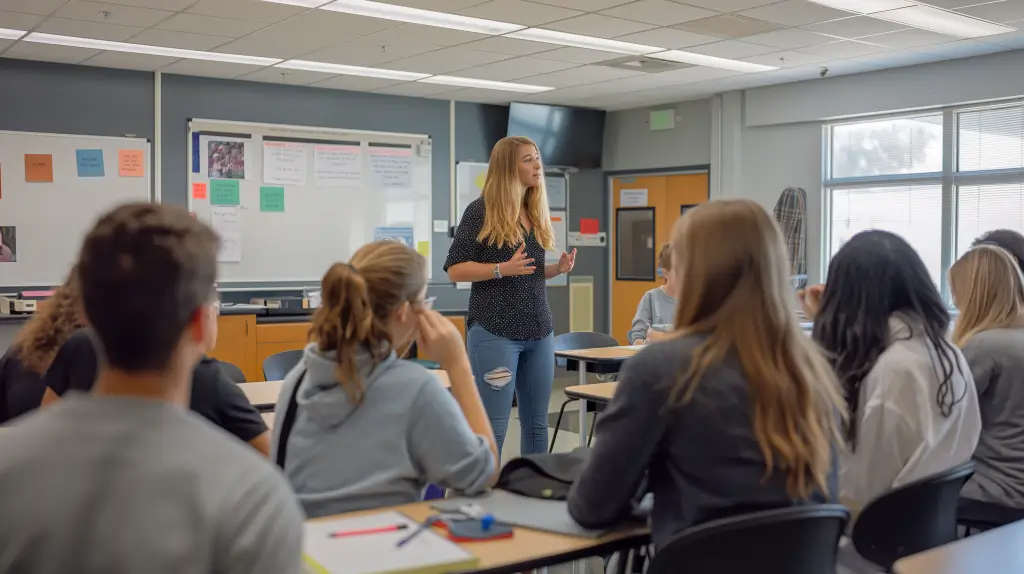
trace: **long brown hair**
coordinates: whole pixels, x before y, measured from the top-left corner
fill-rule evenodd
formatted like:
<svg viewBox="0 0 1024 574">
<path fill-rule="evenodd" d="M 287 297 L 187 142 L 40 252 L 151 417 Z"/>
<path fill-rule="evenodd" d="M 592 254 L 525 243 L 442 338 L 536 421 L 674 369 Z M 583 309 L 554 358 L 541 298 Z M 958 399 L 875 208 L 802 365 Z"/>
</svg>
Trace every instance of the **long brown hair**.
<svg viewBox="0 0 1024 574">
<path fill-rule="evenodd" d="M 952 265 L 949 272 L 950 286 L 954 301 L 960 313 L 955 322 L 951 339 L 956 346 L 963 347 L 972 336 L 987 330 L 1021 325 L 1024 314 L 1024 278 L 1014 256 L 999 246 L 987 244 L 980 244 L 969 250 Z"/>
<path fill-rule="evenodd" d="M 414 250 L 400 243 L 391 241 L 376 241 L 360 248 L 348 263 L 336 263 L 329 268 L 322 280 L 322 304 L 313 317 L 310 336 L 321 351 L 336 353 L 335 375 L 353 404 L 360 404 L 364 396 L 363 382 L 356 360 L 358 351 L 362 349 L 368 352 L 374 365 L 379 364 L 394 350 L 396 343 L 388 328 L 388 321 L 394 311 L 407 302 L 414 303 L 414 299 L 423 291 L 427 281 L 426 260 Z"/>
<path fill-rule="evenodd" d="M 80 294 L 77 265 L 70 272 L 64 284 L 57 288 L 54 293 L 18 334 L 11 346 L 16 349 L 19 360 L 26 371 L 41 374 L 46 372 L 60 348 L 73 332 L 85 326 L 80 309 Z"/>
<path fill-rule="evenodd" d="M 834 445 L 841 443 L 841 415 L 844 407 L 836 379 L 819 349 L 801 332 L 792 303 L 792 289 L 787 252 L 778 225 L 760 205 L 748 200 L 719 200 L 693 208 L 677 221 L 672 238 L 674 265 L 678 279 L 676 329 L 680 335 L 702 334 L 708 337 L 694 352 L 691 365 L 671 389 L 670 404 L 677 405 L 690 401 L 707 370 L 733 353 L 738 358 L 749 385 L 753 414 L 752 428 L 766 464 L 766 476 L 779 469 L 787 473 L 787 490 L 792 497 L 806 498 L 815 486 L 825 493 Z"/>
<path fill-rule="evenodd" d="M 553 250 L 555 244 L 546 189 L 543 177 L 539 185 L 523 189 L 518 172 L 520 145 L 529 145 L 536 149 L 536 144 L 528 138 L 520 136 L 508 136 L 498 141 L 492 149 L 482 196 L 486 207 L 484 223 L 477 239 L 482 243 L 499 247 L 516 246 L 524 240 L 523 232 L 519 223 L 520 209 L 525 205 L 527 214 L 538 242 L 545 250 Z"/>
</svg>

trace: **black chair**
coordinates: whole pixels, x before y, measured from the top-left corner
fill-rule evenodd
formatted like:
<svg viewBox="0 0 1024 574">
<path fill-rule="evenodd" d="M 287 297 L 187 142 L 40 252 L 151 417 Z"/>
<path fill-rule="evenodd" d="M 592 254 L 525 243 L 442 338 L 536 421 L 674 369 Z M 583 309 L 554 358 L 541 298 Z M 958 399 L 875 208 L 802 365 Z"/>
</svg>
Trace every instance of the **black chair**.
<svg viewBox="0 0 1024 574">
<path fill-rule="evenodd" d="M 620 346 L 619 342 L 614 338 L 604 333 L 588 332 L 575 332 L 558 335 L 554 339 L 554 351 L 563 351 Z M 553 451 L 560 425 L 566 406 L 577 399 L 569 398 L 561 405 L 552 436 L 549 448 L 549 453 Z M 593 436 L 593 430 L 596 425 L 597 415 L 604 409 L 604 405 L 600 405 L 593 402 L 587 402 L 587 413 L 594 412 L 594 417 L 588 439 L 588 446 Z M 556 357 L 556 367 L 567 368 L 567 359 Z"/>
<path fill-rule="evenodd" d="M 866 505 L 854 523 L 851 537 L 853 545 L 858 554 L 886 571 L 890 571 L 894 563 L 901 558 L 952 542 L 957 539 L 957 512 L 960 489 L 975 471 L 972 460 L 948 470 L 907 484 L 883 494 Z"/>
<path fill-rule="evenodd" d="M 835 574 L 838 542 L 850 517 L 846 507 L 834 504 L 796 506 L 745 514 L 713 521 L 685 530 L 656 552 L 647 574 L 717 574 L 747 572 L 762 574 Z"/>
<path fill-rule="evenodd" d="M 270 381 L 282 380 L 299 362 L 303 354 L 303 350 L 292 350 L 275 354 L 270 356 L 265 359 L 262 366 L 265 380 Z"/>
<path fill-rule="evenodd" d="M 241 384 L 246 382 L 246 378 L 242 370 L 237 366 L 232 363 L 218 360 L 218 365 L 227 377 L 228 379 L 237 384 Z"/>
<path fill-rule="evenodd" d="M 958 506 L 958 525 L 965 527 L 967 536 L 976 531 L 985 531 L 1019 521 L 1024 519 L 1024 509 L 1005 506 L 989 502 L 961 497 Z"/>
</svg>

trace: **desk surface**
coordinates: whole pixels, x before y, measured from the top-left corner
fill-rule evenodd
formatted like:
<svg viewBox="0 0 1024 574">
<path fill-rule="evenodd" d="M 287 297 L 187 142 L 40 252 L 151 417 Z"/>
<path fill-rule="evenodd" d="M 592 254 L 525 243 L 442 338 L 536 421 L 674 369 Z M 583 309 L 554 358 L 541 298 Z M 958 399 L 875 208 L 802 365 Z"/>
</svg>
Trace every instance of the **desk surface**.
<svg viewBox="0 0 1024 574">
<path fill-rule="evenodd" d="M 467 543 L 460 546 L 480 560 L 474 572 L 484 572 L 490 574 L 511 574 L 632 547 L 647 542 L 650 531 L 645 527 L 634 527 L 595 539 L 582 538 L 516 527 L 512 538 L 492 541 Z M 400 512 L 420 523 L 438 512 L 430 508 L 430 502 L 421 502 L 400 506 L 350 513 L 322 518 L 328 520 L 391 511 Z"/>
<path fill-rule="evenodd" d="M 618 382 L 609 382 L 566 387 L 565 392 L 567 398 L 587 400 L 597 402 L 608 402 L 612 399 L 617 388 Z"/>
<path fill-rule="evenodd" d="M 1024 520 L 964 538 L 953 543 L 898 560 L 894 566 L 894 571 L 898 574 L 956 574 L 971 573 L 998 574 L 1016 572 L 1024 572 Z"/>
<path fill-rule="evenodd" d="M 266 381 L 262 382 L 243 383 L 239 385 L 243 392 L 249 400 L 252 405 L 258 408 L 271 408 L 276 405 L 278 397 L 283 381 Z M 450 381 L 446 371 L 440 370 L 430 370 L 445 388 L 450 388 Z"/>
<path fill-rule="evenodd" d="M 598 348 L 560 351 L 555 352 L 556 357 L 585 362 L 622 362 L 634 356 L 640 350 L 632 347 L 607 347 L 603 348 Z"/>
</svg>

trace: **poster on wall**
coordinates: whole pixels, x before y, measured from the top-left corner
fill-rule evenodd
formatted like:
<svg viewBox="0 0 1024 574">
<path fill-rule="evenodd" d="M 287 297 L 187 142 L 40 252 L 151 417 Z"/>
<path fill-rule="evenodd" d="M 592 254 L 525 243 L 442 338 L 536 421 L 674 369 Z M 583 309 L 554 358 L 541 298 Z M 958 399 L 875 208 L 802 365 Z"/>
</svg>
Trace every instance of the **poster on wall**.
<svg viewBox="0 0 1024 574">
<path fill-rule="evenodd" d="M 457 225 L 469 203 L 480 197 L 486 180 L 488 164 L 473 162 L 459 162 L 456 167 L 456 218 L 453 225 Z"/>
<path fill-rule="evenodd" d="M 371 167 L 380 185 L 386 188 L 401 188 L 405 189 L 411 187 L 412 157 L 412 149 L 407 146 L 390 146 L 379 144 L 371 144 L 369 151 Z"/>
<path fill-rule="evenodd" d="M 246 175 L 245 148 L 245 143 L 241 141 L 208 140 L 207 145 L 207 176 L 212 179 L 245 179 Z"/>
<path fill-rule="evenodd" d="M 275 141 L 264 141 L 263 145 L 264 177 L 264 182 L 270 184 L 302 186 L 306 185 L 307 159 L 307 145 L 302 143 Z"/>
<path fill-rule="evenodd" d="M 361 183 L 362 175 L 362 160 L 361 147 L 359 142 L 345 145 L 319 144 L 314 147 L 314 186 L 357 186 Z"/>
<path fill-rule="evenodd" d="M 17 262 L 17 228 L 14 226 L 4 226 L 0 225 L 0 263 L 10 263 Z"/>
</svg>

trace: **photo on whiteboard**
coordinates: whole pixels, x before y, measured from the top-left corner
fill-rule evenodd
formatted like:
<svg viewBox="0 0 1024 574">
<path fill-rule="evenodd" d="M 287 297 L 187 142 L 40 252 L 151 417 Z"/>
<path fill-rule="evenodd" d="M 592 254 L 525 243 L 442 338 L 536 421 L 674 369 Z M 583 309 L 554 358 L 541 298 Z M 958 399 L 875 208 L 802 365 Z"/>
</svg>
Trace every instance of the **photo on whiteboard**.
<svg viewBox="0 0 1024 574">
<path fill-rule="evenodd" d="M 220 141 L 210 140 L 208 144 L 208 177 L 220 179 L 245 179 L 245 143 L 238 141 Z"/>
<path fill-rule="evenodd" d="M 17 232 L 15 226 L 0 226 L 0 263 L 8 263 L 17 261 Z"/>
</svg>

